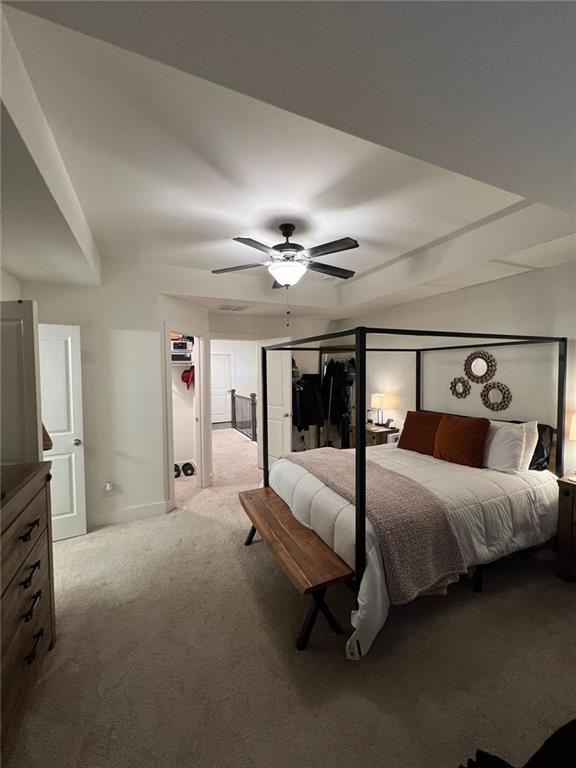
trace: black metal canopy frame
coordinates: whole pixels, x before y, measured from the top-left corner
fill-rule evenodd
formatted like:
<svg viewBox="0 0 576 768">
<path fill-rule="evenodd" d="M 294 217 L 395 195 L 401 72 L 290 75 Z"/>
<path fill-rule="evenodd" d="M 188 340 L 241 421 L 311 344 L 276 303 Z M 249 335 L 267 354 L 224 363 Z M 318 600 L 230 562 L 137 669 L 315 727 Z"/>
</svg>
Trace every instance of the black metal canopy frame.
<svg viewBox="0 0 576 768">
<path fill-rule="evenodd" d="M 366 374 L 367 354 L 374 352 L 402 352 L 415 354 L 415 373 L 416 383 L 415 410 L 422 410 L 422 356 L 426 352 L 494 347 L 507 347 L 540 344 L 558 344 L 558 362 L 556 438 L 556 472 L 560 477 L 563 473 L 567 355 L 567 338 L 502 334 L 385 328 L 357 327 L 352 329 L 283 342 L 265 347 L 261 349 L 262 406 L 263 481 L 265 487 L 269 487 L 268 420 L 268 392 L 267 373 L 268 353 L 275 351 L 310 351 L 325 352 L 347 350 L 354 354 L 356 362 L 356 387 L 355 408 L 358 420 L 366 411 Z M 365 430 L 356 429 L 355 467 L 355 587 L 358 592 L 366 564 L 366 447 Z M 427 347 L 367 347 L 367 338 L 372 335 L 380 335 L 446 339 L 477 339 L 477 344 L 467 344 L 456 343 Z M 354 343 L 345 346 L 307 346 L 312 344 L 332 341 L 353 336 Z"/>
</svg>

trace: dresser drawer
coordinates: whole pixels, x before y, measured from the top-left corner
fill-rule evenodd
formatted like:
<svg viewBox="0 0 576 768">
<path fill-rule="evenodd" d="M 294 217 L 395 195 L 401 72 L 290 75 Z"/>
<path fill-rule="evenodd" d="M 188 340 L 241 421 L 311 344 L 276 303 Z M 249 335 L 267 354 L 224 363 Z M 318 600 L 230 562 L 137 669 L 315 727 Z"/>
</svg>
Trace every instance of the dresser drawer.
<svg viewBox="0 0 576 768">
<path fill-rule="evenodd" d="M 20 623 L 9 643 L 2 647 L 2 670 L 3 674 L 2 689 L 2 702 L 3 710 L 16 695 L 17 691 L 29 677 L 30 667 L 39 667 L 39 661 L 50 646 L 52 638 L 50 601 L 47 594 L 45 599 L 40 601 L 30 621 Z"/>
<path fill-rule="evenodd" d="M 14 575 L 42 535 L 47 525 L 47 491 L 45 486 L 32 500 L 2 535 L 1 545 L 2 561 L 1 571 L 3 589 L 10 583 Z"/>
<path fill-rule="evenodd" d="M 2 692 L 1 696 L 2 718 L 2 752 L 4 758 L 13 745 L 29 690 L 36 680 L 52 640 L 51 617 L 49 601 L 45 602 L 41 612 L 19 630 L 16 639 L 7 652 L 2 652 Z"/>
<path fill-rule="evenodd" d="M 21 625 L 29 622 L 39 610 L 41 601 L 50 602 L 50 579 L 48 555 L 48 544 L 47 531 L 44 531 L 40 539 L 29 554 L 11 582 L 5 590 L 2 599 L 1 619 L 2 633 L 2 646 L 3 652 L 11 645 L 16 634 Z"/>
</svg>

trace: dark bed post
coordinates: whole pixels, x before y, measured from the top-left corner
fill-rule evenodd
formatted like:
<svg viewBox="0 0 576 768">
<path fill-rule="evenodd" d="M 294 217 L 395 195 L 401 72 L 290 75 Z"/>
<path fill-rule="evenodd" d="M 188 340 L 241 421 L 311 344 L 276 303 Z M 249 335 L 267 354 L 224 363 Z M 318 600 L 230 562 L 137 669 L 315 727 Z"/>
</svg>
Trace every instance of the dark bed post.
<svg viewBox="0 0 576 768">
<path fill-rule="evenodd" d="M 416 350 L 416 357 L 415 380 L 415 410 L 420 412 L 422 403 L 421 400 L 422 374 L 422 350 Z"/>
<path fill-rule="evenodd" d="M 264 487 L 269 487 L 269 467 L 268 444 L 268 414 L 267 409 L 268 403 L 267 380 L 267 351 L 265 347 L 261 348 L 261 365 L 262 387 L 262 427 L 261 431 L 262 439 L 263 465 L 263 483 Z"/>
<path fill-rule="evenodd" d="M 366 563 L 366 432 L 364 426 L 366 415 L 366 328 L 358 326 L 355 330 L 356 362 L 356 426 L 355 471 L 355 582 L 356 594 L 358 594 Z"/>
<path fill-rule="evenodd" d="M 559 476 L 563 476 L 565 425 L 565 402 L 566 384 L 567 362 L 567 338 L 563 338 L 559 341 L 558 360 L 558 382 L 557 405 L 556 444 L 556 472 Z"/>
</svg>

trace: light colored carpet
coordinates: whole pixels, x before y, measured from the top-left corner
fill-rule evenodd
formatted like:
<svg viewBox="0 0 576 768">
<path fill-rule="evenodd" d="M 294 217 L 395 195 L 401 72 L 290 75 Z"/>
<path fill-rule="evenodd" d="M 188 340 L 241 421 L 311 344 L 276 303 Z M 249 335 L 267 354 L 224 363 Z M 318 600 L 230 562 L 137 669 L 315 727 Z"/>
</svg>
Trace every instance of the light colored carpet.
<svg viewBox="0 0 576 768">
<path fill-rule="evenodd" d="M 369 656 L 359 663 L 345 661 L 343 641 L 319 621 L 308 651 L 296 652 L 293 642 L 307 605 L 287 581 L 262 543 L 242 546 L 248 523 L 237 501 L 238 487 L 221 487 L 197 493 L 190 509 L 130 524 L 106 528 L 56 545 L 58 640 L 32 696 L 19 742 L 8 768 L 339 768 L 456 768 L 481 747 L 522 765 L 548 735 L 576 713 L 576 599 L 574 586 L 556 579 L 544 555 L 527 553 L 491 567 L 486 574 L 486 593 L 478 596 L 464 583 L 453 586 L 447 598 L 426 598 L 394 611 Z M 351 606 L 352 595 L 343 588 L 334 590 L 328 601 L 343 623 Z"/>
<path fill-rule="evenodd" d="M 261 482 L 262 472 L 257 465 L 257 445 L 234 429 L 228 428 L 220 428 L 212 430 L 213 465 L 213 482 L 215 487 L 230 486 L 245 484 L 256 488 Z M 175 480 L 175 495 L 177 506 L 187 509 L 193 498 L 200 492 L 197 475 L 190 477 L 182 476 Z"/>
</svg>

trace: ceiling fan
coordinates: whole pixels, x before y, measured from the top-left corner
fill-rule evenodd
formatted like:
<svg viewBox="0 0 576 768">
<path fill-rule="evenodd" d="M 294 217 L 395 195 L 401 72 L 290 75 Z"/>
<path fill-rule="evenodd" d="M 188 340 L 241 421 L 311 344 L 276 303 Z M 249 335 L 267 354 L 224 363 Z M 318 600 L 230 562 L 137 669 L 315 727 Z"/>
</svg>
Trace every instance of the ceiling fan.
<svg viewBox="0 0 576 768">
<path fill-rule="evenodd" d="M 355 275 L 354 271 L 317 262 L 313 259 L 329 254 L 335 253 L 358 247 L 358 242 L 354 239 L 348 237 L 329 242 L 306 249 L 303 245 L 289 241 L 295 230 L 295 225 L 291 223 L 283 223 L 278 228 L 286 241 L 273 246 L 268 246 L 251 238 L 235 237 L 234 240 L 256 249 L 266 254 L 269 258 L 264 261 L 238 266 L 212 270 L 213 275 L 243 270 L 261 266 L 265 266 L 274 278 L 273 288 L 287 287 L 295 285 L 308 270 L 314 271 L 329 276 L 348 279 Z"/>
</svg>

